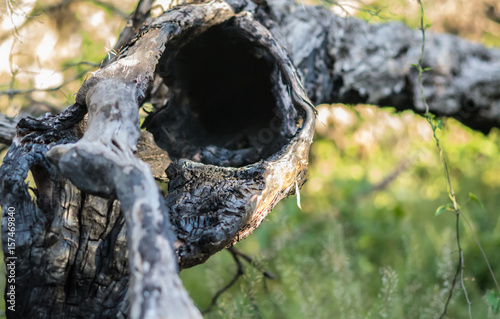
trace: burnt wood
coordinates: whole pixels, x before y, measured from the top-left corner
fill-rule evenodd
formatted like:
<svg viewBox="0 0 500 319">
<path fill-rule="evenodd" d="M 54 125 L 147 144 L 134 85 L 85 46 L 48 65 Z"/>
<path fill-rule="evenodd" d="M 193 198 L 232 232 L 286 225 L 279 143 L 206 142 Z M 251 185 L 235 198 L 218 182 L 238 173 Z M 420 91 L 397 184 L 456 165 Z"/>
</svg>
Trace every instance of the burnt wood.
<svg viewBox="0 0 500 319">
<path fill-rule="evenodd" d="M 75 104 L 59 114 L 18 120 L 0 117 L 0 142 L 11 145 L 0 169 L 0 203 L 2 207 L 2 237 L 4 256 L 8 257 L 8 211 L 15 208 L 16 312 L 7 311 L 8 318 L 197 318 L 201 316 L 182 286 L 177 271 L 204 262 L 212 255 L 251 234 L 278 201 L 296 191 L 306 180 L 309 148 L 314 130 L 314 104 L 339 102 L 348 103 L 369 103 L 423 112 L 416 80 L 417 73 L 410 65 L 418 60 L 421 39 L 418 31 L 409 29 L 401 24 L 371 25 L 353 18 L 339 18 L 321 7 L 304 7 L 289 3 L 270 3 L 241 0 L 229 0 L 175 6 L 156 19 L 148 19 L 151 1 L 140 1 L 116 48 L 119 53 L 116 59 L 108 61 L 85 82 L 77 94 Z M 485 132 L 500 125 L 499 83 L 500 53 L 449 35 L 429 34 L 424 64 L 434 68 L 424 76 L 425 93 L 432 112 L 456 118 L 473 128 Z M 140 129 L 138 111 L 146 101 L 155 107 Z M 161 193 L 157 182 L 168 183 L 168 194 Z M 30 171 L 36 185 L 25 184 Z"/>
</svg>

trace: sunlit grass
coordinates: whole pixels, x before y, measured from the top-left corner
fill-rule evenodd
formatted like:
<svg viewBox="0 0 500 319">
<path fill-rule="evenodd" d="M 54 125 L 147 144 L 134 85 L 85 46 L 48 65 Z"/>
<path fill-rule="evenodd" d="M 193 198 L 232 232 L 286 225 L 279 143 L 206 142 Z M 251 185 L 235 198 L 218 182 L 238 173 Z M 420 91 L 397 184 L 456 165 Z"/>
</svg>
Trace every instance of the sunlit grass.
<svg viewBox="0 0 500 319">
<path fill-rule="evenodd" d="M 267 290 L 261 274 L 253 268 L 246 266 L 246 277 L 221 298 L 219 307 L 207 316 L 214 318 L 255 318 L 257 307 L 263 318 L 437 318 L 441 312 L 455 267 L 457 253 L 454 238 L 454 215 L 433 216 L 437 207 L 448 202 L 443 170 L 426 121 L 412 113 L 394 114 L 390 109 L 380 110 L 365 105 L 354 108 L 338 105 L 320 107 L 320 113 L 326 111 L 335 115 L 317 124 L 318 134 L 312 147 L 309 180 L 301 191 L 303 212 L 297 208 L 294 197 L 280 203 L 253 235 L 236 246 L 254 256 L 279 277 L 275 281 L 266 280 Z M 439 133 L 445 149 L 458 199 L 477 233 L 498 278 L 500 274 L 500 196 L 500 133 L 497 129 L 485 136 L 465 128 L 453 120 L 447 120 L 445 130 Z M 46 64 L 54 70 L 64 69 L 60 62 L 99 61 L 105 56 L 110 39 L 115 39 L 124 22 L 108 14 L 94 26 L 84 22 L 95 10 L 84 4 L 75 4 L 71 12 L 83 13 L 67 15 L 66 29 L 59 29 L 62 38 L 73 39 L 69 44 L 81 43 L 76 47 L 66 49 L 59 43 L 58 52 L 50 52 Z M 458 4 L 450 5 L 451 1 L 426 2 L 431 30 L 451 32 L 486 44 L 499 46 L 498 25 L 480 15 L 486 1 L 460 3 L 470 9 L 465 10 Z M 214 292 L 229 281 L 236 269 L 228 252 L 220 252 L 203 265 L 180 273 L 199 307 L 203 309 L 207 307 Z M 465 282 L 473 303 L 474 318 L 487 318 L 489 309 L 483 299 L 488 290 L 493 287 L 488 270 L 468 229 L 461 228 L 466 269 Z M 416 1 L 377 1 L 365 1 L 382 12 L 378 16 L 365 10 L 355 14 L 373 22 L 401 21 L 416 29 L 419 19 Z M 27 46 L 44 37 L 34 37 L 15 52 L 15 60 L 23 71 L 12 87 L 20 89 L 28 87 L 40 66 Z M 0 99 L 0 110 L 14 116 L 20 107 L 30 104 L 20 96 L 10 99 L 3 95 Z M 467 310 L 463 295 L 458 288 L 449 312 L 451 318 L 467 318 Z M 64 92 L 49 96 L 51 102 L 61 98 L 59 105 L 69 105 L 81 83 L 77 81 Z M 10 68 L 5 67 L 1 90 L 9 87 Z M 484 209 L 469 200 L 469 192 L 476 194 L 485 205 Z M 43 27 L 55 27 L 48 23 L 36 25 L 33 34 L 44 33 Z M 85 70 L 87 66 L 80 65 L 66 75 L 70 77 Z M 0 292 L 5 288 L 5 276 L 0 276 Z M 105 25 L 113 26 L 113 30 L 102 30 Z M 1 297 L 0 312 L 6 308 Z M 61 58 L 63 51 L 72 53 Z M 9 63 L 6 56 L 0 63 Z"/>
<path fill-rule="evenodd" d="M 348 107 L 335 105 L 348 114 L 336 122 L 333 117 L 324 124 L 318 123 L 318 133 L 312 146 L 309 179 L 301 191 L 303 212 L 297 208 L 294 197 L 280 203 L 253 235 L 236 246 L 264 261 L 268 268 L 279 277 L 273 281 L 267 280 L 267 293 L 262 283 L 249 287 L 243 279 L 221 299 L 221 306 L 208 317 L 229 318 L 233 315 L 257 317 L 248 295 L 251 288 L 258 309 L 264 318 L 437 318 L 441 314 L 456 266 L 457 253 L 454 235 L 454 217 L 451 213 L 434 216 L 437 207 L 448 202 L 443 170 L 432 140 L 427 131 L 428 125 L 422 117 L 408 113 L 398 114 L 389 109 L 379 109 L 369 106 Z M 500 167 L 500 133 L 496 130 L 485 136 L 462 126 L 454 120 L 446 120 L 444 130 L 438 132 L 445 148 L 459 203 L 473 224 L 498 278 L 500 274 L 499 186 L 483 176 L 485 172 L 496 172 Z M 185 271 L 181 275 L 193 298 L 202 309 L 208 305 L 211 296 L 230 279 L 236 268 L 228 253 L 223 252 L 207 264 Z M 487 318 L 489 309 L 483 299 L 488 290 L 494 288 L 486 266 L 470 233 L 462 227 L 462 244 L 466 266 L 465 280 L 473 305 L 473 318 Z M 450 318 L 467 318 L 467 305 L 462 294 L 457 288 L 449 312 Z M 476 194 L 484 202 L 484 209 L 469 200 L 469 192 Z M 262 275 L 247 266 L 249 282 Z M 391 175 L 393 180 L 383 183 Z"/>
</svg>

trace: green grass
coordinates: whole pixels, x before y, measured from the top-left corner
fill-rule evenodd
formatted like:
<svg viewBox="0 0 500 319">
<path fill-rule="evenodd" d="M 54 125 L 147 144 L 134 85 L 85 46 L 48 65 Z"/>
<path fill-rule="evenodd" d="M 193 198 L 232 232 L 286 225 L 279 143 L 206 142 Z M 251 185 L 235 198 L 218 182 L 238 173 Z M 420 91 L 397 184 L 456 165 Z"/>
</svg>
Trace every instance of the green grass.
<svg viewBox="0 0 500 319">
<path fill-rule="evenodd" d="M 220 305 L 208 318 L 258 317 L 255 306 L 264 318 L 438 318 L 443 309 L 458 259 L 455 237 L 455 216 L 451 213 L 434 216 L 437 207 L 449 202 L 442 166 L 430 135 L 430 129 L 423 118 L 409 113 L 395 114 L 389 109 L 380 110 L 369 106 L 356 107 L 336 106 L 336 110 L 349 115 L 350 123 L 330 122 L 327 128 L 318 123 L 318 135 L 312 147 L 309 179 L 301 192 L 303 212 L 296 207 L 296 198 L 290 198 L 279 204 L 255 233 L 235 247 L 254 256 L 279 278 L 266 281 L 257 270 L 247 265 L 245 274 L 230 291 L 221 297 Z M 498 212 L 500 184 L 500 135 L 498 129 L 486 136 L 463 127 L 453 120 L 447 120 L 445 130 L 438 132 L 446 151 L 453 182 L 460 204 L 474 227 L 498 278 L 500 274 L 500 223 Z M 202 310 L 208 306 L 211 296 L 231 278 L 236 268 L 228 252 L 221 252 L 206 264 L 182 272 L 181 276 L 192 297 Z M 464 283 L 471 299 L 473 318 L 488 318 L 489 308 L 484 300 L 487 292 L 494 288 L 488 269 L 470 232 L 461 225 L 462 244 L 465 262 Z M 467 304 L 461 289 L 456 289 L 448 313 L 450 318 L 467 318 Z M 407 166 L 384 189 L 379 189 L 381 181 L 407 162 Z M 485 205 L 484 209 L 469 200 L 469 192 L 476 194 Z"/>
<path fill-rule="evenodd" d="M 253 257 L 263 266 L 278 277 L 273 280 L 264 279 L 258 270 L 245 264 L 245 276 L 220 298 L 217 308 L 205 316 L 209 318 L 259 318 L 258 312 L 264 318 L 438 318 L 444 306 L 458 258 L 455 236 L 455 216 L 451 213 L 434 216 L 437 207 L 449 202 L 443 169 L 428 125 L 424 119 L 411 113 L 396 114 L 390 109 L 381 110 L 370 106 L 335 106 L 335 114 L 317 125 L 318 133 L 311 150 L 309 180 L 301 191 L 303 211 L 297 208 L 295 196 L 280 203 L 252 236 L 235 246 Z M 438 133 L 445 151 L 458 201 L 472 224 L 496 274 L 500 279 L 500 145 L 500 130 L 495 130 L 487 136 L 472 131 L 451 120 L 446 120 L 444 130 Z M 465 262 L 464 283 L 471 298 L 473 318 L 498 318 L 485 301 L 487 295 L 494 287 L 490 274 L 470 231 L 461 224 L 460 229 Z M 214 293 L 231 279 L 237 267 L 227 250 L 210 258 L 207 263 L 182 272 L 181 276 L 192 297 L 202 310 L 208 306 Z M 419 25 L 419 8 L 406 8 L 407 0 L 387 1 L 372 1 L 374 9 L 381 9 L 379 17 L 364 10 L 357 15 L 373 22 L 401 21 L 415 28 Z M 82 37 L 81 54 L 65 62 L 100 61 L 104 55 L 105 40 L 96 38 L 91 30 L 82 29 L 77 33 Z M 456 288 L 448 313 L 450 318 L 468 318 L 467 304 L 461 289 Z M 499 45 L 499 36 L 488 31 L 466 34 L 473 25 L 463 22 L 463 34 L 489 45 Z M 484 204 L 484 209 L 469 200 L 470 191 L 478 196 Z M 426 2 L 426 13 L 441 13 L 432 7 L 440 2 Z M 429 22 L 445 31 L 447 23 L 431 18 Z M 391 174 L 396 177 L 383 188 L 381 182 Z M 0 276 L 0 291 L 5 287 L 5 276 Z M 69 90 L 64 99 L 71 100 L 73 91 Z M 331 107 L 323 106 L 318 109 L 324 114 Z M 84 65 L 75 68 L 75 73 L 87 69 Z M 5 301 L 1 298 L 0 311 L 5 310 Z M 86 17 L 77 15 L 77 21 L 85 21 Z M 470 18 L 477 22 L 484 18 Z"/>
</svg>

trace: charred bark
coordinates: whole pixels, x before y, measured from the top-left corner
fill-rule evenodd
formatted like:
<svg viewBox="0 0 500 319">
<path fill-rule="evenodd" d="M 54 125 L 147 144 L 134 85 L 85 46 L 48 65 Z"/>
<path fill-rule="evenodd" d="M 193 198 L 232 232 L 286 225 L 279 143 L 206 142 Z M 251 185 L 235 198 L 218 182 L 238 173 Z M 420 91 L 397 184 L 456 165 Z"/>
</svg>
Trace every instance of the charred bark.
<svg viewBox="0 0 500 319">
<path fill-rule="evenodd" d="M 393 22 L 382 24 L 371 24 L 351 17 L 345 18 L 334 15 L 322 7 L 303 7 L 289 3 L 282 5 L 277 4 L 274 11 L 291 53 L 294 63 L 300 71 L 309 97 L 314 104 L 327 103 L 346 103 L 350 104 L 365 103 L 381 106 L 390 106 L 400 110 L 410 109 L 418 113 L 424 113 L 425 109 L 421 97 L 417 70 L 411 65 L 417 63 L 421 54 L 422 37 L 420 30 L 413 30 L 401 23 Z M 432 113 L 441 116 L 451 117 L 476 130 L 487 133 L 494 127 L 500 127 L 500 50 L 473 43 L 452 35 L 428 32 L 426 38 L 426 53 L 423 60 L 423 67 L 432 69 L 423 75 L 424 94 Z"/>
<path fill-rule="evenodd" d="M 418 113 L 424 112 L 418 85 L 417 72 L 411 65 L 418 61 L 421 51 L 421 34 L 419 30 L 413 30 L 401 23 L 371 24 L 352 17 L 344 18 L 335 15 L 323 7 L 301 6 L 290 2 L 270 1 L 270 6 L 263 4 L 259 5 L 250 0 L 227 0 L 235 12 L 248 11 L 286 47 L 300 74 L 310 100 L 316 105 L 323 103 L 368 103 L 383 107 L 390 106 L 400 110 L 412 110 Z M 448 34 L 438 34 L 427 31 L 426 55 L 422 64 L 432 70 L 424 74 L 424 92 L 431 111 L 437 115 L 455 118 L 471 128 L 486 133 L 493 127 L 500 127 L 499 77 L 500 71 L 500 50 L 486 47 Z M 118 52 L 125 48 L 124 44 L 131 40 L 142 22 L 146 21 L 151 2 L 141 1 L 114 49 Z M 4 118 L 0 118 L 0 143 L 11 144 L 16 129 Z M 161 93 L 163 85 L 153 87 L 151 102 L 164 100 L 166 92 Z M 107 57 L 103 65 L 110 63 Z"/>
<path fill-rule="evenodd" d="M 78 92 L 75 104 L 59 115 L 24 119 L 18 124 L 18 132 L 0 170 L 3 217 L 4 252 L 17 258 L 16 311 L 8 311 L 9 318 L 71 318 L 89 316 L 103 318 L 127 317 L 138 318 L 195 318 L 201 316 L 183 288 L 177 273 L 178 269 L 199 264 L 218 251 L 245 237 L 254 230 L 278 201 L 291 193 L 305 181 L 308 151 L 314 129 L 313 107 L 305 95 L 292 62 L 267 29 L 247 13 L 236 14 L 226 2 L 216 1 L 211 3 L 176 7 L 151 22 L 122 50 L 118 59 L 95 73 Z M 223 50 L 234 53 L 233 61 L 219 60 L 220 66 L 214 68 L 196 60 L 189 50 L 204 50 L 209 60 Z M 140 132 L 138 112 L 140 104 L 147 100 L 154 101 L 157 109 L 146 121 L 146 127 L 153 134 Z M 15 251 L 8 247 L 9 214 L 15 212 Z M 25 180 L 30 169 L 36 183 L 36 203 L 32 201 Z M 154 179 L 170 181 L 168 195 L 164 199 Z M 241 69 L 264 82 L 259 86 L 251 86 Z M 219 116 L 230 113 L 230 122 L 221 122 Z M 225 97 L 204 96 L 212 91 Z M 220 36 L 224 41 L 212 41 Z"/>
<path fill-rule="evenodd" d="M 146 24 L 126 46 L 119 45 L 120 55 L 85 82 L 76 97 L 76 103 L 58 115 L 21 119 L 17 125 L 17 133 L 0 169 L 0 196 L 3 213 L 2 236 L 4 255 L 16 257 L 16 312 L 8 311 L 9 318 L 76 318 L 89 316 L 99 318 L 172 318 L 201 316 L 184 291 L 177 270 L 202 263 L 215 253 L 248 236 L 261 222 L 278 201 L 296 191 L 306 180 L 309 147 L 314 129 L 314 108 L 307 96 L 316 104 L 325 102 L 368 103 L 422 111 L 415 81 L 416 75 L 409 65 L 418 60 L 420 40 L 417 32 L 400 25 L 372 26 L 356 20 L 336 17 L 323 8 L 276 4 L 273 8 L 264 3 L 231 0 L 178 6 Z M 426 93 L 433 112 L 458 118 L 472 127 L 485 132 L 500 124 L 499 104 L 494 85 L 486 85 L 486 80 L 498 81 L 499 53 L 446 35 L 435 35 L 429 39 L 430 51 L 447 52 L 451 60 L 441 61 L 437 53 L 426 58 L 426 65 L 435 67 L 425 77 Z M 154 105 L 154 112 L 145 120 L 143 133 L 139 127 L 138 109 L 146 100 Z M 9 213 L 15 215 L 15 251 L 9 247 Z M 135 21 L 144 21 L 150 1 L 139 4 Z M 33 201 L 25 181 L 30 170 L 36 183 Z M 483 67 L 490 65 L 490 74 L 469 74 L 468 66 Z M 154 179 L 169 183 L 168 195 L 162 195 Z M 3 144 L 12 141 L 12 136 L 0 132 Z M 452 52 L 451 45 L 459 46 L 465 53 Z M 129 30 L 123 33 L 123 39 L 131 39 Z"/>
</svg>

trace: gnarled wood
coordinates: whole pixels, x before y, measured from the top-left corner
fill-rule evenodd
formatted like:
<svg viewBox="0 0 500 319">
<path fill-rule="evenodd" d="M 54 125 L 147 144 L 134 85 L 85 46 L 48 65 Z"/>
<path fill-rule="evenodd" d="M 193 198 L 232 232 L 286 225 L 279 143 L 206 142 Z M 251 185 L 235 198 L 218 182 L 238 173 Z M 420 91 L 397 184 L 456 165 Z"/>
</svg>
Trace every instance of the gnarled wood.
<svg viewBox="0 0 500 319">
<path fill-rule="evenodd" d="M 280 4 L 276 2 L 275 13 L 280 24 L 280 28 L 288 44 L 295 64 L 301 72 L 308 95 L 315 104 L 326 103 L 367 103 L 382 106 L 392 106 L 399 110 L 410 109 L 422 114 L 425 110 L 422 102 L 418 82 L 418 73 L 412 65 L 418 62 L 421 52 L 422 39 L 420 30 L 413 30 L 401 23 L 393 22 L 381 24 L 371 24 L 353 17 L 343 18 L 335 15 L 322 7 L 303 7 L 290 3 Z M 487 48 L 452 35 L 427 32 L 426 41 L 426 52 L 422 66 L 432 68 L 429 72 L 425 72 L 423 77 L 424 93 L 431 112 L 441 116 L 453 117 L 473 129 L 486 133 L 493 127 L 500 127 L 500 50 L 495 48 Z"/>
<path fill-rule="evenodd" d="M 154 318 L 200 317 L 199 313 L 181 286 L 177 270 L 201 263 L 218 251 L 248 236 L 262 221 L 275 204 L 305 182 L 309 149 L 314 128 L 314 109 L 307 95 L 315 102 L 371 103 L 421 111 L 415 73 L 409 65 L 417 61 L 420 48 L 419 34 L 399 24 L 373 26 L 354 19 L 338 18 L 323 8 L 276 4 L 272 7 L 245 0 L 228 0 L 174 7 L 159 18 L 150 21 L 129 44 L 121 48 L 117 60 L 96 72 L 79 90 L 75 104 L 56 116 L 46 115 L 37 119 L 26 118 L 19 121 L 16 135 L 0 170 L 0 198 L 4 215 L 2 221 L 3 249 L 7 257 L 7 213 L 9 206 L 16 209 L 17 311 L 7 313 L 12 318 L 134 317 Z M 425 93 L 432 111 L 457 118 L 472 127 L 485 132 L 500 125 L 497 87 L 500 53 L 445 35 L 432 35 L 428 39 L 428 55 L 424 62 L 435 69 L 424 77 Z M 152 102 L 155 111 L 145 120 L 146 133 L 139 130 L 138 108 L 145 101 Z M 31 169 L 36 185 L 36 202 L 32 201 L 25 179 Z M 154 179 L 169 183 L 169 194 L 163 198 Z M 1 141 L 9 143 L 14 136 L 12 128 L 0 131 Z M 440 59 L 443 52 L 449 59 Z"/>
<path fill-rule="evenodd" d="M 4 181 L 0 189 L 3 211 L 12 206 L 21 207 L 18 223 L 23 239 L 16 253 L 19 260 L 32 260 L 20 267 L 50 274 L 35 281 L 40 290 L 24 290 L 17 296 L 21 311 L 9 312 L 9 317 L 31 317 L 70 318 L 74 316 L 153 318 L 184 318 L 201 316 L 184 290 L 177 274 L 178 266 L 189 267 L 204 261 L 211 255 L 251 233 L 280 199 L 291 193 L 305 181 L 308 151 L 314 129 L 313 109 L 299 82 L 294 67 L 283 48 L 275 41 L 270 33 L 248 13 L 235 14 L 226 2 L 216 1 L 211 3 L 176 7 L 153 21 L 122 51 L 117 61 L 98 71 L 82 86 L 72 107 L 59 115 L 22 120 L 18 126 L 18 135 L 0 172 Z M 255 76 L 267 78 L 269 82 L 262 90 L 250 91 L 252 104 L 229 91 L 228 98 L 210 106 L 213 113 L 227 110 L 241 103 L 233 118 L 248 128 L 230 142 L 216 129 L 206 127 L 211 112 L 205 112 L 192 83 L 175 68 L 180 68 L 181 48 L 198 45 L 205 35 L 211 37 L 211 32 L 218 32 L 227 38 L 230 50 L 235 50 L 234 42 L 249 51 L 238 57 L 242 63 L 262 65 Z M 139 145 L 139 157 L 154 161 L 158 179 L 171 181 L 168 197 L 163 199 L 149 167 L 134 155 L 140 136 L 138 110 L 140 103 L 155 96 L 153 92 L 168 92 L 166 105 L 156 105 L 158 111 L 150 116 L 148 127 L 157 141 L 174 136 L 179 140 L 172 144 L 159 143 L 168 153 L 159 149 L 146 134 Z M 178 122 L 190 123 L 191 133 L 206 134 L 192 140 L 184 140 L 183 129 L 168 121 L 157 120 L 175 113 Z M 228 75 L 229 81 L 245 78 L 234 72 L 220 73 L 215 69 L 211 80 L 204 83 L 211 91 Z M 32 171 L 37 185 L 38 197 L 37 205 L 31 202 L 24 182 L 28 169 Z M 262 122 L 247 116 L 254 106 L 270 110 Z M 126 233 L 127 247 L 122 253 L 103 254 L 103 245 L 109 249 L 123 246 Z M 29 287 L 33 271 L 27 271 L 17 284 Z M 9 179 L 6 172 L 12 168 L 21 173 L 15 180 Z M 192 143 L 195 151 L 182 148 L 177 152 L 172 147 Z M 156 166 L 170 164 L 166 177 Z M 155 84 L 168 87 L 167 91 L 155 90 Z M 44 293 L 44 298 L 33 298 L 33 292 Z M 48 288 L 45 280 L 53 280 L 54 286 Z M 104 259 L 113 261 L 106 269 Z M 107 287 L 94 292 L 103 282 Z M 198 122 L 194 121 L 193 112 L 198 113 Z M 88 109 L 88 120 L 81 120 Z M 208 74 L 200 67 L 201 77 Z M 104 227 L 92 227 L 93 221 Z M 246 95 L 247 86 L 239 91 Z M 36 160 L 25 161 L 36 154 Z M 22 189 L 23 196 L 14 195 Z"/>
</svg>

